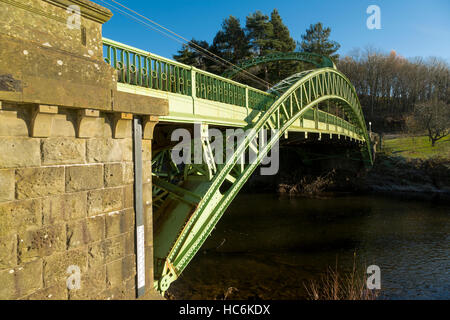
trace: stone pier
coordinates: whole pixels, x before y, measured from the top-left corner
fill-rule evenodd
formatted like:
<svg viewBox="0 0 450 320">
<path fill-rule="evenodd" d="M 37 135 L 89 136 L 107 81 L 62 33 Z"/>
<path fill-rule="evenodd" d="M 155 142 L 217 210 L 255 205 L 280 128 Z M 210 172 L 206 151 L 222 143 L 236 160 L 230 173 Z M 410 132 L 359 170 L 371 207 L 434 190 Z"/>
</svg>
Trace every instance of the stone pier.
<svg viewBox="0 0 450 320">
<path fill-rule="evenodd" d="M 103 61 L 102 26 L 112 15 L 110 11 L 87 0 L 0 0 L 0 299 L 137 299 L 135 211 L 135 193 L 142 189 L 145 233 L 146 281 L 144 299 L 158 297 L 153 288 L 152 192 L 151 181 L 152 133 L 159 116 L 168 115 L 168 104 L 166 100 L 117 91 L 117 72 Z M 142 186 L 135 187 L 133 121 L 139 117 L 143 124 L 142 157 Z M 78 271 L 80 276 L 78 287 L 71 279 Z"/>
</svg>

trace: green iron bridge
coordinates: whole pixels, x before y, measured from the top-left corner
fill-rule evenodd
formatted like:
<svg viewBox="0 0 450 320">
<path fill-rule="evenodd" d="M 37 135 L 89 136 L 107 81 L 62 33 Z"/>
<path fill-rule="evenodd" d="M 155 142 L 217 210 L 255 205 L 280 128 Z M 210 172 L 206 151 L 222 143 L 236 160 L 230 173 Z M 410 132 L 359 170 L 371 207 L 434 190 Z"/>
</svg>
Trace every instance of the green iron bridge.
<svg viewBox="0 0 450 320">
<path fill-rule="evenodd" d="M 335 66 L 329 58 L 314 54 L 300 53 L 275 54 L 246 61 L 220 76 L 104 38 L 104 60 L 117 70 L 120 91 L 167 99 L 169 103 L 169 114 L 159 119 L 161 124 L 186 125 L 200 123 L 205 126 L 252 129 L 236 146 L 234 153 L 223 164 L 215 165 L 213 160 L 200 165 L 186 165 L 182 168 L 173 163 L 170 156 L 172 145 L 153 151 L 152 171 L 153 175 L 154 239 L 154 273 L 156 289 L 162 293 L 177 279 L 204 243 L 230 204 L 251 175 L 278 140 L 290 132 L 314 133 L 320 137 L 327 134 L 332 140 L 346 139 L 360 148 L 363 160 L 368 165 L 372 165 L 372 155 L 369 137 L 359 100 L 352 84 Z M 265 63 L 285 60 L 305 62 L 314 65 L 314 69 L 295 74 L 285 79 L 265 92 L 231 80 L 236 75 L 243 70 Z M 260 149 L 255 143 L 258 133 L 263 129 L 277 130 Z M 250 149 L 258 150 L 256 160 L 249 164 L 239 162 Z M 211 160 L 209 137 L 201 137 L 204 158 Z M 330 104 L 337 108 L 338 112 L 330 113 Z"/>
</svg>

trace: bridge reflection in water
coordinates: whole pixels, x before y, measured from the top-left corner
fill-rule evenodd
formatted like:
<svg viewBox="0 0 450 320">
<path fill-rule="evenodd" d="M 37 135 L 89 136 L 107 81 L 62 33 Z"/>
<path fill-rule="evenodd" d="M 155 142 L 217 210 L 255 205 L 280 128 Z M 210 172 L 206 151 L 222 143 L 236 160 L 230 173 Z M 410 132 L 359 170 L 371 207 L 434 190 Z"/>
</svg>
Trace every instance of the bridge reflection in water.
<svg viewBox="0 0 450 320">
<path fill-rule="evenodd" d="M 304 132 L 330 136 L 330 141 L 349 140 L 361 148 L 362 160 L 371 166 L 372 156 L 369 138 L 361 106 L 353 86 L 345 76 L 325 57 L 298 54 L 290 57 L 279 56 L 241 64 L 246 67 L 269 61 L 296 59 L 308 61 L 319 68 L 292 75 L 265 92 L 248 86 L 108 39 L 104 39 L 104 60 L 118 71 L 118 90 L 167 99 L 169 103 L 169 115 L 160 118 L 160 123 L 183 125 L 197 123 L 213 126 L 253 129 L 236 147 L 232 157 L 225 159 L 223 165 L 216 166 L 208 162 L 201 165 L 187 165 L 182 168 L 171 163 L 170 144 L 153 151 L 153 189 L 155 229 L 154 240 L 155 288 L 164 293 L 186 267 L 201 247 L 241 188 L 278 140 L 289 132 Z M 252 163 L 242 165 L 238 161 L 249 153 L 250 149 L 258 149 L 257 159 Z M 258 145 L 257 138 L 260 130 L 274 130 L 264 146 Z M 215 155 L 210 153 L 209 138 L 203 141 L 204 154 L 212 159 Z M 230 70 L 229 75 L 234 76 L 236 71 Z"/>
</svg>

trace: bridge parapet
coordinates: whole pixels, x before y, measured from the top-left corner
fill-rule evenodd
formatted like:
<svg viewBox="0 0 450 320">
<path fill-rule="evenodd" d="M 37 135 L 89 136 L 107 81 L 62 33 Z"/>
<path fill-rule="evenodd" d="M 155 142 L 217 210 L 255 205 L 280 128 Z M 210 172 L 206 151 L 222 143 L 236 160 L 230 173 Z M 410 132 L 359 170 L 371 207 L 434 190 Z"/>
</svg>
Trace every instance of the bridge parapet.
<svg viewBox="0 0 450 320">
<path fill-rule="evenodd" d="M 244 107 L 251 106 L 255 108 L 266 109 L 275 101 L 276 95 L 265 92 L 231 80 L 154 54 L 146 51 L 123 44 L 109 39 L 103 38 L 105 61 L 118 71 L 118 82 L 151 89 L 193 97 L 228 104 Z"/>
</svg>

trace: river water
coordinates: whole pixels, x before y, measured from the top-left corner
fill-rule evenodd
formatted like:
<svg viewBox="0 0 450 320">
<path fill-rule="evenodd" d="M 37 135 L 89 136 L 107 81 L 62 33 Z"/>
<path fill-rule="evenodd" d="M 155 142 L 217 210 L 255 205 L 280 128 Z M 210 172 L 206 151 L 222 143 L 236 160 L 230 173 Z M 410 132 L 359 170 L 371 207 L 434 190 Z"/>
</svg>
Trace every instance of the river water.
<svg viewBox="0 0 450 320">
<path fill-rule="evenodd" d="M 358 266 L 378 265 L 381 270 L 381 294 L 379 299 L 450 299 L 450 204 L 408 200 L 384 196 L 343 196 L 317 199 L 293 198 L 269 194 L 244 194 L 238 196 L 227 211 L 206 243 L 181 276 L 171 287 L 169 292 L 177 299 L 219 299 L 230 286 L 239 289 L 228 297 L 234 299 L 308 299 L 304 284 L 310 280 L 317 280 L 329 266 L 337 266 L 346 270 L 353 265 L 355 253 Z"/>
</svg>

